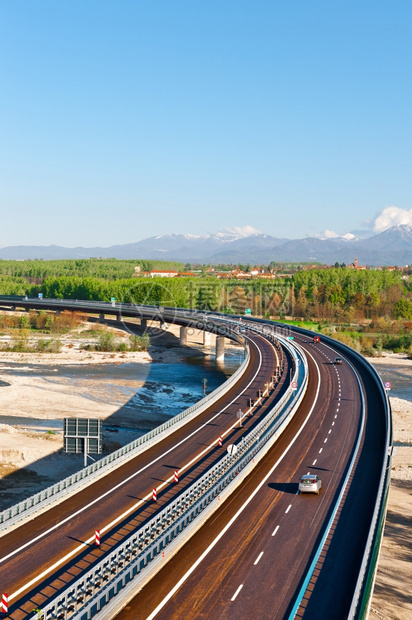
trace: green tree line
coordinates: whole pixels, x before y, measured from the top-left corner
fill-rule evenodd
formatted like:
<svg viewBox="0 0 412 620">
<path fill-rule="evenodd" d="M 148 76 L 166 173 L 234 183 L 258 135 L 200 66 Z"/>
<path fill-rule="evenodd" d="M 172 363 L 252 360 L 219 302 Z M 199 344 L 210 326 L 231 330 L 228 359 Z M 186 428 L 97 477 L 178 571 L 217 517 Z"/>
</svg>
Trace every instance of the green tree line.
<svg viewBox="0 0 412 620">
<path fill-rule="evenodd" d="M 37 296 L 39 292 L 48 298 L 110 301 L 113 296 L 118 302 L 191 308 L 243 314 L 247 308 L 255 315 L 282 317 L 292 316 L 310 320 L 331 320 L 347 322 L 378 317 L 412 320 L 412 297 L 410 280 L 404 278 L 401 271 L 377 270 L 358 271 L 348 268 L 338 268 L 302 270 L 287 278 L 268 280 L 220 280 L 212 277 L 158 278 L 132 278 L 136 261 L 97 260 L 92 259 L 84 261 L 0 261 L 0 294 Z M 34 271 L 30 272 L 30 263 L 39 263 L 43 270 L 38 282 L 32 280 Z M 154 261 L 140 261 L 145 270 L 160 266 Z M 16 273 L 4 273 L 11 263 Z M 161 268 L 170 269 L 169 263 L 161 263 Z M 128 270 L 128 277 L 124 277 L 126 266 Z M 182 267 L 175 263 L 173 268 Z"/>
<path fill-rule="evenodd" d="M 26 279 L 32 282 L 41 283 L 46 277 L 76 276 L 81 277 L 95 277 L 113 280 L 133 277 L 136 266 L 140 266 L 141 271 L 162 270 L 172 270 L 183 271 L 183 264 L 179 262 L 150 260 L 126 260 L 90 258 L 92 259 L 76 259 L 52 260 L 48 261 L 40 260 L 14 261 L 10 260 L 0 260 L 0 278 L 7 276 Z"/>
</svg>

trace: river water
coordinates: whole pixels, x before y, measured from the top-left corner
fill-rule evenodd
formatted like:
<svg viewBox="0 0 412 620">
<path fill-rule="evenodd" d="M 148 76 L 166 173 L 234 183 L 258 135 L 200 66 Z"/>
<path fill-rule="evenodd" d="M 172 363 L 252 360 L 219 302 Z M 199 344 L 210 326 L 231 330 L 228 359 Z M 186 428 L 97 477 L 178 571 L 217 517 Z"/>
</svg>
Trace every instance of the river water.
<svg viewBox="0 0 412 620">
<path fill-rule="evenodd" d="M 240 348 L 229 349 L 225 353 L 224 362 L 217 364 L 214 355 L 194 357 L 188 357 L 178 363 L 132 363 L 76 365 L 51 365 L 8 363 L 1 368 L 2 384 L 7 389 L 7 376 L 39 377 L 51 384 L 59 385 L 63 383 L 96 403 L 105 402 L 118 407 L 116 412 L 104 420 L 104 428 L 128 430 L 142 434 L 191 406 L 204 396 L 203 379 L 207 380 L 206 394 L 216 389 L 235 371 L 244 359 L 244 351 Z M 63 427 L 63 419 L 37 419 L 30 417 L 4 415 L 0 414 L 0 423 L 36 430 L 46 429 L 61 431 Z"/>
<path fill-rule="evenodd" d="M 403 399 L 412 402 L 412 367 L 394 363 L 389 364 L 381 363 L 376 363 L 374 366 L 384 383 L 388 382 L 392 384 L 389 392 L 389 396 Z"/>
</svg>

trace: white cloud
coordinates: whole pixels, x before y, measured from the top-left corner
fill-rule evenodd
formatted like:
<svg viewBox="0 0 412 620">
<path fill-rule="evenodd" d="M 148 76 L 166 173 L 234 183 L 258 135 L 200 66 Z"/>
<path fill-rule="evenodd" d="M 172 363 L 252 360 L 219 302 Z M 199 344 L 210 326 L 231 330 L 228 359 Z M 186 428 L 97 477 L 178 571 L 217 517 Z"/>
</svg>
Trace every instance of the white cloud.
<svg viewBox="0 0 412 620">
<path fill-rule="evenodd" d="M 325 230 L 322 234 L 321 232 L 321 237 L 324 238 L 328 239 L 340 237 L 341 235 L 333 231 L 329 230 Z"/>
<path fill-rule="evenodd" d="M 412 209 L 402 209 L 395 206 L 386 206 L 373 222 L 373 228 L 376 233 L 379 233 L 393 226 L 402 225 L 412 225 Z"/>
<path fill-rule="evenodd" d="M 230 228 L 226 228 L 221 231 L 220 232 L 226 235 L 231 235 L 240 238 L 245 238 L 256 235 L 261 234 L 261 231 L 249 225 L 241 227 L 235 226 Z"/>
<path fill-rule="evenodd" d="M 356 236 L 352 233 L 339 234 L 334 231 L 330 230 L 326 229 L 328 230 L 325 230 L 321 233 L 317 235 L 311 235 L 317 238 L 319 238 L 323 240 L 330 239 L 345 239 L 346 241 L 350 241 L 356 239 Z"/>
</svg>

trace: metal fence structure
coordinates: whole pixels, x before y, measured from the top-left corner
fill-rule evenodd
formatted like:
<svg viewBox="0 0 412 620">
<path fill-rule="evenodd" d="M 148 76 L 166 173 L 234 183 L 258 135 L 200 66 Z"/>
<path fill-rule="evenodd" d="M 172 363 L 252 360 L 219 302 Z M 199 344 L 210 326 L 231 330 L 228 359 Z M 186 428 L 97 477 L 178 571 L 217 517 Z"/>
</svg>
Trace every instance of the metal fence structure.
<svg viewBox="0 0 412 620">
<path fill-rule="evenodd" d="M 368 618 L 373 589 L 378 563 L 379 552 L 381 546 L 386 515 L 390 481 L 391 462 L 393 450 L 393 435 L 391 407 L 387 392 L 377 371 L 360 353 L 346 345 L 322 334 L 322 342 L 327 343 L 335 349 L 352 356 L 366 369 L 373 379 L 381 396 L 384 407 L 386 428 L 385 451 L 382 456 L 380 479 L 372 518 L 365 546 L 362 563 L 349 613 L 348 618 L 364 620 Z M 295 327 L 294 330 L 302 334 L 313 337 L 313 333 L 303 328 Z"/>
<path fill-rule="evenodd" d="M 40 617 L 46 620 L 84 620 L 95 617 L 104 619 L 105 611 L 98 613 L 101 608 L 107 610 L 119 591 L 125 592 L 135 582 L 141 583 L 157 561 L 162 550 L 188 537 L 188 531 L 202 519 L 198 518 L 217 508 L 217 498 L 223 490 L 226 495 L 246 475 L 253 459 L 258 460 L 275 440 L 294 413 L 307 384 L 306 363 L 297 364 L 296 352 L 300 347 L 283 342 L 293 353 L 296 365 L 294 379 L 303 380 L 297 392 L 287 393 L 264 420 L 239 444 L 236 455 L 226 456 L 214 467 L 181 494 L 175 501 L 136 531 L 132 536 L 74 583 L 42 610 Z M 390 478 L 390 468 L 393 445 L 391 411 L 386 392 L 376 371 L 364 358 L 349 347 L 322 335 L 322 340 L 328 342 L 334 347 L 355 356 L 366 368 L 374 379 L 383 399 L 386 419 L 386 451 L 382 458 L 380 482 L 373 516 L 365 547 L 364 556 L 349 618 L 367 618 L 384 525 Z M 131 451 L 138 451 L 150 446 L 149 441 L 158 441 L 160 432 L 169 433 L 173 424 L 185 423 L 191 413 L 196 416 L 203 404 L 211 404 L 207 397 L 189 409 L 146 435 L 78 473 L 0 514 L 0 529 L 4 529 L 45 506 L 75 490 L 134 455 Z M 203 318 L 205 329 L 217 318 L 215 328 L 219 329 L 219 321 L 235 324 L 238 317 L 229 318 L 215 313 L 205 313 L 203 317 L 195 314 L 198 329 Z M 278 327 L 258 319 L 252 319 L 255 331 L 261 331 L 269 340 L 277 329 L 287 329 L 283 324 Z M 193 320 L 193 314 L 183 309 L 174 309 L 174 315 L 185 321 Z M 295 327 L 293 331 L 313 337 L 313 332 Z M 222 391 L 240 376 L 235 373 L 222 387 Z M 237 372 L 244 372 L 247 364 L 247 358 Z M 96 310 L 101 309 L 105 304 L 96 304 Z M 167 314 L 172 309 L 162 309 Z M 255 435 L 259 427 L 261 435 Z M 37 613 L 32 620 L 40 618 Z M 232 335 L 239 342 L 239 336 Z M 47 492 L 48 497 L 41 497 Z"/>
<path fill-rule="evenodd" d="M 245 372 L 250 358 L 250 353 L 248 344 L 237 336 L 237 340 L 243 342 L 246 352 L 245 359 L 233 375 L 214 391 L 184 411 L 135 440 L 101 459 L 28 498 L 14 505 L 0 513 L 0 530 L 4 530 L 29 517 L 38 511 L 50 506 L 53 502 L 62 501 L 68 494 L 76 492 L 81 488 L 97 479 L 143 451 L 148 449 L 168 434 L 185 424 L 219 399 Z"/>
<path fill-rule="evenodd" d="M 305 393 L 308 381 L 307 362 L 303 353 L 294 345 L 284 342 L 294 359 L 295 370 L 292 379 L 298 383 L 299 388 L 295 390 L 289 387 L 281 399 L 248 435 L 237 444 L 236 454 L 225 455 L 220 461 L 180 494 L 177 498 L 138 529 L 120 545 L 68 587 L 41 610 L 42 620 L 68 620 L 75 619 L 84 620 L 98 616 L 100 610 L 129 584 L 135 579 L 133 586 L 135 589 L 137 580 L 140 586 L 152 563 L 166 547 L 180 537 L 181 546 L 188 537 L 186 533 L 189 526 L 201 515 L 215 511 L 221 503 L 215 500 L 225 491 L 227 496 L 237 486 L 258 460 L 263 457 L 293 416 Z M 31 620 L 39 618 L 35 614 Z"/>
</svg>

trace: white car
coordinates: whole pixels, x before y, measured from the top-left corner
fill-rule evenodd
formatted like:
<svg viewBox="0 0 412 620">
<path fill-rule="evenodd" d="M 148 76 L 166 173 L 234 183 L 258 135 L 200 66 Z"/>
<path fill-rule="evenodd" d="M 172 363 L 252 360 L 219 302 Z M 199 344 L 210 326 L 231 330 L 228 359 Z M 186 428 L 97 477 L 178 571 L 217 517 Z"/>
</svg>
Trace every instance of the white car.
<svg viewBox="0 0 412 620">
<path fill-rule="evenodd" d="M 311 474 L 307 474 L 302 476 L 299 481 L 298 494 L 303 493 L 314 493 L 319 494 L 322 483 L 321 479 L 316 475 Z"/>
</svg>

